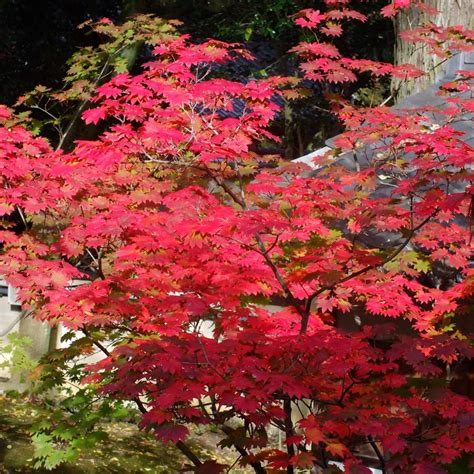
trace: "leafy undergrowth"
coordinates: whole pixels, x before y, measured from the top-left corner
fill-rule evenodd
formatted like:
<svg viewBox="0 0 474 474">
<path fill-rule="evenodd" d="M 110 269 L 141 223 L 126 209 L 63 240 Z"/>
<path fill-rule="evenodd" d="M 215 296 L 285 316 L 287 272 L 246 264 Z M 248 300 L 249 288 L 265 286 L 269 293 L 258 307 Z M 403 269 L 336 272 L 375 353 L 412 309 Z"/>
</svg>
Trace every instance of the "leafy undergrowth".
<svg viewBox="0 0 474 474">
<path fill-rule="evenodd" d="M 186 458 L 173 446 L 160 444 L 152 437 L 138 430 L 136 426 L 126 422 L 109 422 L 104 425 L 104 429 L 110 437 L 93 448 L 83 452 L 78 460 L 73 463 L 65 463 L 53 470 L 35 469 L 34 451 L 29 432 L 32 424 L 46 414 L 24 399 L 7 398 L 0 396 L 0 473 L 59 473 L 63 474 L 124 473 L 174 473 L 183 472 L 187 463 Z M 191 442 L 193 449 L 204 459 L 209 458 L 211 452 L 216 450 L 217 437 L 211 432 L 200 434 L 194 434 Z M 231 466 L 235 460 L 235 456 L 223 450 L 221 462 Z M 229 472 L 236 474 L 248 472 L 234 467 Z"/>
</svg>

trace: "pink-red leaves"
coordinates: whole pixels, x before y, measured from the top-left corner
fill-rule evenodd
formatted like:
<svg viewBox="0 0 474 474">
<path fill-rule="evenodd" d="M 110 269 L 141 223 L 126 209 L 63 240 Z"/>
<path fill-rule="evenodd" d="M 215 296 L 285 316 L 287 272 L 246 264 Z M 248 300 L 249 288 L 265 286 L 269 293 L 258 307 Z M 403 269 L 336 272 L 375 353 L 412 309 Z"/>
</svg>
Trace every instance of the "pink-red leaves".
<svg viewBox="0 0 474 474">
<path fill-rule="evenodd" d="M 83 117 L 86 124 L 96 124 L 101 120 L 108 116 L 108 109 L 105 107 L 96 107 L 91 109 L 87 110 L 83 113 Z"/>
<path fill-rule="evenodd" d="M 319 158 L 316 172 L 300 164 L 279 164 L 278 158 L 259 155 L 257 142 L 274 138 L 267 128 L 280 111 L 275 98 L 286 81 L 276 78 L 241 83 L 214 77 L 214 65 L 242 53 L 238 46 L 212 41 L 195 45 L 186 37 L 172 37 L 156 45 L 155 57 L 138 76 L 120 74 L 96 89 L 92 108 L 83 113 L 86 124 L 106 119 L 104 134 L 95 140 L 78 142 L 70 153 L 54 152 L 46 141 L 35 137 L 18 125 L 8 109 L 0 108 L 0 156 L 2 221 L 0 271 L 39 318 L 113 337 L 116 344 L 109 356 L 90 368 L 92 380 L 105 396 L 144 401 L 143 428 L 152 430 L 160 441 L 177 443 L 188 436 L 187 424 L 241 424 L 237 445 L 248 452 L 241 462 L 260 462 L 272 468 L 309 468 L 333 458 L 341 460 L 350 472 L 365 472 L 357 457 L 361 446 L 375 446 L 387 455 L 387 468 L 409 473 L 447 462 L 472 449 L 471 401 L 448 390 L 444 369 L 472 356 L 467 336 L 456 323 L 469 315 L 473 288 L 471 235 L 468 222 L 472 219 L 472 149 L 454 125 L 473 104 L 456 95 L 445 110 L 393 110 L 386 107 L 358 108 L 327 94 L 346 130 L 336 141 L 337 149 Z M 307 79 L 336 83 L 355 81 L 359 74 L 417 77 L 416 68 L 342 57 L 338 49 L 327 41 L 300 44 L 291 50 L 302 58 L 301 69 Z M 325 13 L 305 9 L 295 21 L 326 36 L 338 36 L 345 19 L 365 20 L 365 16 L 346 8 L 348 2 L 331 0 Z M 266 426 L 286 427 L 288 405 L 302 420 L 283 435 L 293 454 L 267 447 Z M 450 44 L 469 36 L 465 30 L 431 28 L 425 31 Z M 465 71 L 444 93 L 469 91 L 471 76 Z M 199 472 L 220 472 L 221 466 L 209 461 Z M 406 8 L 407 2 L 394 2 L 392 9 Z"/>
<path fill-rule="evenodd" d="M 309 28 L 314 28 L 318 26 L 326 17 L 323 13 L 322 15 L 319 10 L 306 9 L 308 10 L 303 10 L 298 14 L 298 18 L 295 21 L 296 24 L 302 27 Z"/>
<path fill-rule="evenodd" d="M 154 433 L 158 440 L 166 444 L 170 442 L 175 443 L 182 440 L 186 438 L 189 432 L 189 431 L 185 426 L 169 424 L 165 423 L 154 427 Z"/>
</svg>

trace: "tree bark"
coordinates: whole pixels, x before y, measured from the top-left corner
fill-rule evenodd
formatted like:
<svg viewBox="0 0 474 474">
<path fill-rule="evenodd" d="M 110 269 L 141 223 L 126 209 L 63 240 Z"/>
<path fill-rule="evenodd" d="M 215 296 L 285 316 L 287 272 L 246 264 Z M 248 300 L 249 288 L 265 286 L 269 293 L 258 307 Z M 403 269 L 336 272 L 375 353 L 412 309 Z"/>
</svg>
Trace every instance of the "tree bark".
<svg viewBox="0 0 474 474">
<path fill-rule="evenodd" d="M 440 79 L 446 72 L 446 62 L 442 63 L 442 59 L 430 53 L 425 45 L 409 43 L 402 40 L 398 36 L 400 32 L 414 29 L 429 21 L 437 25 L 444 27 L 456 25 L 462 25 L 467 28 L 472 27 L 472 0 L 425 0 L 424 3 L 428 6 L 436 9 L 439 13 L 433 16 L 419 12 L 415 7 L 403 11 L 395 17 L 395 30 L 397 37 L 395 48 L 395 64 L 409 63 L 414 65 L 426 72 L 426 75 L 417 79 L 406 81 L 402 83 L 398 80 L 394 80 L 392 85 L 393 94 L 398 101 L 411 94 L 419 92 Z"/>
</svg>

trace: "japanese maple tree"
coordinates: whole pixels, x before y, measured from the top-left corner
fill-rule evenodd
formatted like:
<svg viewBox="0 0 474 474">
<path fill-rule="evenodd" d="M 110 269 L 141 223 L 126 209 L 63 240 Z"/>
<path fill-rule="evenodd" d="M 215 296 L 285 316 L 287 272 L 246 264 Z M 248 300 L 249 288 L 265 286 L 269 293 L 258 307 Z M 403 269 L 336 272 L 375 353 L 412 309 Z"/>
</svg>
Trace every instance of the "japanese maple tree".
<svg viewBox="0 0 474 474">
<path fill-rule="evenodd" d="M 214 425 L 222 432 L 222 445 L 236 449 L 240 463 L 259 472 L 294 472 L 299 468 L 328 467 L 328 461 L 341 460 L 349 473 L 369 472 L 366 458 L 369 452 L 383 472 L 436 473 L 473 448 L 472 401 L 450 390 L 447 368 L 473 355 L 469 337 L 460 322 L 469 315 L 473 289 L 471 222 L 473 195 L 473 151 L 455 125 L 472 113 L 472 73 L 461 71 L 457 80 L 439 91 L 446 96 L 444 108 L 427 107 L 409 111 L 384 107 L 357 108 L 330 92 L 328 102 L 347 130 L 335 140 L 337 149 L 315 160 L 313 168 L 255 153 L 255 142 L 275 139 L 268 127 L 279 112 L 277 96 L 292 98 L 299 93 L 294 79 L 272 77 L 240 83 L 222 77 L 221 64 L 246 53 L 239 45 L 210 40 L 194 45 L 188 37 L 169 33 L 154 44 L 154 57 L 139 75 L 120 73 L 95 89 L 91 107 L 83 113 L 85 123 L 102 124 L 104 131 L 96 141 L 77 141 L 73 151 L 53 150 L 46 140 L 31 135 L 7 108 L 0 109 L 1 212 L 5 217 L 0 270 L 35 317 L 76 330 L 105 354 L 84 380 L 106 398 L 134 401 L 142 414 L 141 425 L 162 441 L 175 443 L 190 460 L 196 472 L 224 472 L 227 467 L 199 459 L 185 443 L 191 425 Z M 366 21 L 344 1 L 327 0 L 325 11 L 303 10 L 295 20 L 301 27 L 314 30 L 318 41 L 296 45 L 304 78 L 332 85 L 353 81 L 361 74 L 415 77 L 421 73 L 411 65 L 398 66 L 344 57 L 330 39 L 342 34 L 345 20 Z M 473 32 L 429 26 L 408 38 L 433 43 L 441 56 L 470 48 Z M 12 232 L 6 218 L 20 215 L 25 231 Z M 399 1 L 383 12 L 388 15 L 412 3 Z M 271 441 L 273 429 L 284 433 L 283 446 Z M 71 280 L 83 281 L 72 289 Z"/>
</svg>

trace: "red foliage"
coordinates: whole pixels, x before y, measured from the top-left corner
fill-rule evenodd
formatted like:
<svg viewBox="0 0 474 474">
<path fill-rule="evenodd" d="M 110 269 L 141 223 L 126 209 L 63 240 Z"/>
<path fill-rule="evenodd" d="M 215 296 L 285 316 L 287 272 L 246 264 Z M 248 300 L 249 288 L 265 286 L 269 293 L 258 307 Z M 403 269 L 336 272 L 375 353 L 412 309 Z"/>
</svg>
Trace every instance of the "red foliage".
<svg viewBox="0 0 474 474">
<path fill-rule="evenodd" d="M 0 272 L 20 290 L 20 299 L 42 319 L 79 329 L 119 329 L 127 335 L 111 354 L 91 369 L 91 379 L 100 384 L 102 393 L 123 399 L 140 400 L 145 412 L 142 423 L 164 441 L 179 442 L 188 436 L 187 424 L 215 424 L 255 469 L 324 466 L 328 459 L 344 460 L 350 472 L 367 472 L 358 456 L 363 445 L 370 445 L 385 467 L 404 472 L 435 472 L 473 447 L 472 402 L 448 389 L 442 367 L 473 355 L 467 339 L 451 321 L 464 316 L 467 296 L 472 297 L 472 242 L 468 222 L 472 214 L 473 151 L 453 125 L 472 104 L 459 96 L 433 120 L 432 110 L 417 110 L 417 114 L 384 108 L 358 109 L 342 104 L 338 113 L 348 130 L 336 140 L 342 157 L 332 154 L 318 159 L 319 171 L 310 175 L 304 165 L 285 164 L 262 171 L 263 165 L 275 162 L 275 157 L 259 156 L 252 151 L 252 143 L 273 137 L 266 128 L 279 110 L 273 99 L 286 80 L 277 78 L 239 83 L 215 77 L 216 65 L 239 53 L 237 46 L 213 41 L 194 46 L 183 36 L 158 44 L 154 58 L 140 75 L 119 74 L 95 91 L 95 106 L 83 114 L 86 124 L 106 120 L 107 130 L 97 141 L 80 141 L 71 153 L 57 152 L 16 124 L 6 108 L 0 109 L 1 213 L 19 213 L 32 224 L 19 236 L 7 227 L 1 234 Z M 302 43 L 292 50 L 302 56 L 306 78 L 336 83 L 353 80 L 359 72 L 415 77 L 419 71 L 364 60 L 344 59 L 333 44 Z M 325 36 L 336 35 L 335 23 L 348 18 L 364 21 L 365 17 L 344 7 L 345 2 L 330 2 L 327 13 L 305 10 L 296 21 L 304 27 L 326 27 Z M 263 430 L 272 424 L 286 433 L 287 452 L 268 448 Z M 452 283 L 436 286 L 429 279 L 440 268 Z M 456 93 L 467 89 L 470 77 L 461 78 L 449 88 Z M 79 277 L 87 282 L 71 290 L 67 283 Z M 244 431 L 229 427 L 230 420 L 242 420 Z M 352 324 L 357 314 L 361 324 L 351 332 L 343 328 Z M 243 111 L 228 115 L 238 101 Z M 301 416 L 296 424 L 290 414 L 297 409 Z M 394 2 L 397 9 L 409 2 Z"/>
</svg>

